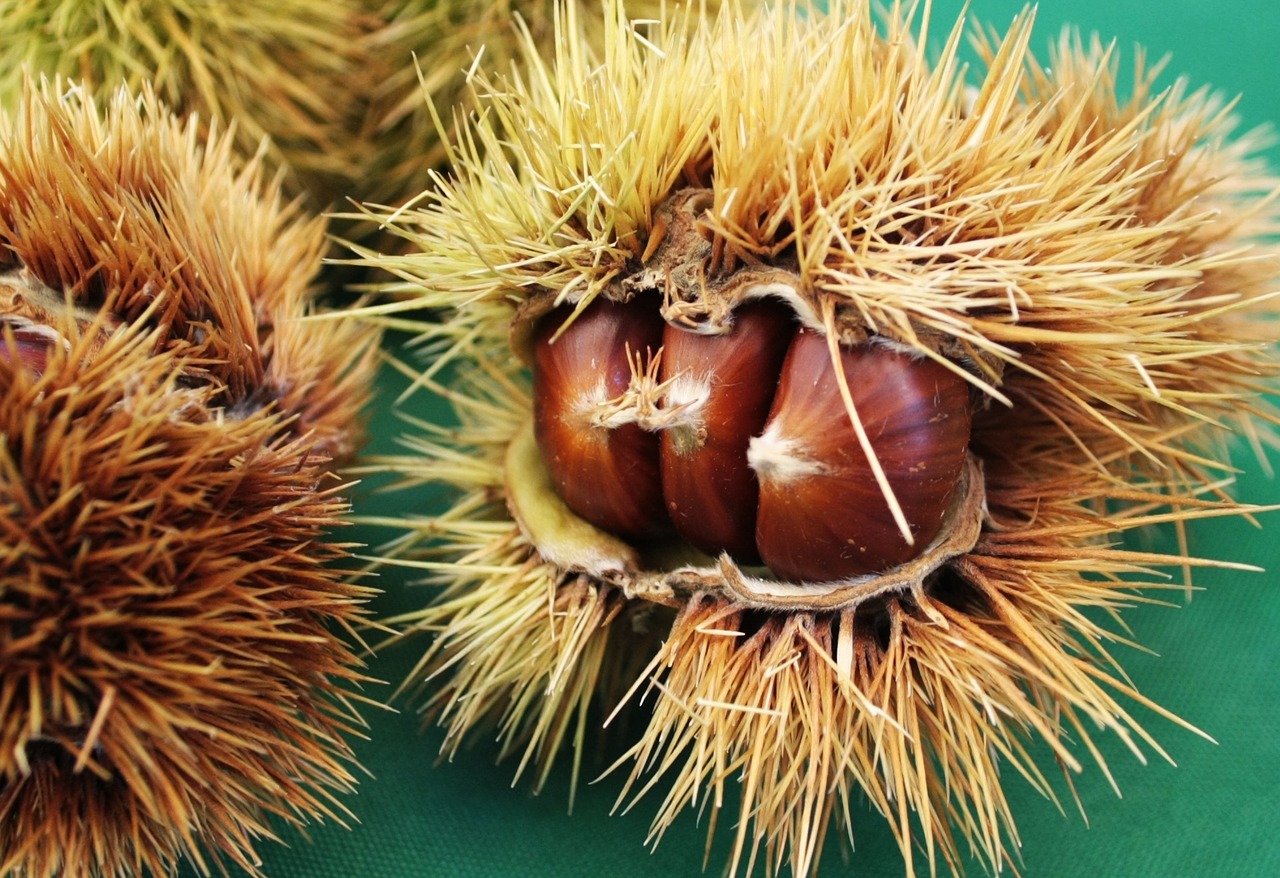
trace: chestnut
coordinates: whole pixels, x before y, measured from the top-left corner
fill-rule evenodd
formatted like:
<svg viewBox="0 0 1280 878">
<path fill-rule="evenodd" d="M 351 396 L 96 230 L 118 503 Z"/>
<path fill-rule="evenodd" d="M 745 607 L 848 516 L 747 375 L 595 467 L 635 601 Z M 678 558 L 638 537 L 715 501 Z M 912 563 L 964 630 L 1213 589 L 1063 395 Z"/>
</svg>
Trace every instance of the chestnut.
<svg viewBox="0 0 1280 878">
<path fill-rule="evenodd" d="M 876 573 L 912 560 L 938 534 L 965 461 L 971 425 L 968 385 L 961 376 L 932 360 L 915 358 L 877 345 L 839 348 L 839 356 L 856 414 L 911 533 L 909 542 L 901 532 L 845 407 L 826 338 L 806 329 L 796 334 L 784 362 L 770 416 L 762 435 L 752 440 L 748 458 L 761 483 L 756 535 L 761 557 L 775 574 L 786 579 L 818 582 Z"/>
<path fill-rule="evenodd" d="M 668 387 L 666 404 L 681 413 L 660 435 L 663 490 L 668 512 L 677 531 L 694 546 L 714 556 L 724 551 L 740 562 L 759 562 L 756 539 L 757 480 L 747 461 L 748 442 L 763 429 L 768 416 L 783 359 L 795 328 L 788 309 L 778 301 L 757 301 L 738 307 L 729 332 L 708 335 L 666 325 L 661 374 Z"/>
<path fill-rule="evenodd" d="M 654 540 L 673 530 L 696 549 L 747 565 L 763 562 L 778 579 L 799 582 L 835 582 L 883 572 L 917 558 L 941 531 L 966 459 L 971 423 L 968 383 L 956 372 L 933 360 L 897 351 L 882 343 L 829 346 L 825 334 L 798 327 L 789 309 L 780 302 L 753 302 L 738 306 L 724 332 L 699 333 L 664 322 L 656 306 L 637 300 L 619 304 L 602 298 L 574 315 L 562 308 L 545 317 L 534 332 L 534 433 L 554 490 L 575 514 L 614 536 Z M 850 397 L 847 404 L 835 368 L 837 358 Z"/>
<path fill-rule="evenodd" d="M 669 530 L 662 495 L 657 436 L 631 421 L 612 404 L 632 385 L 633 356 L 652 357 L 661 346 L 664 323 L 651 302 L 638 300 L 621 304 L 599 299 L 576 315 L 563 307 L 542 318 L 534 335 L 533 393 L 537 402 L 534 413 L 535 436 L 556 491 L 574 513 L 601 529 L 620 536 L 642 538 Z"/>
<path fill-rule="evenodd" d="M 0 323 L 0 355 L 21 363 L 38 377 L 46 371 L 51 350 L 54 342 L 44 334 L 28 329 Z"/>
</svg>

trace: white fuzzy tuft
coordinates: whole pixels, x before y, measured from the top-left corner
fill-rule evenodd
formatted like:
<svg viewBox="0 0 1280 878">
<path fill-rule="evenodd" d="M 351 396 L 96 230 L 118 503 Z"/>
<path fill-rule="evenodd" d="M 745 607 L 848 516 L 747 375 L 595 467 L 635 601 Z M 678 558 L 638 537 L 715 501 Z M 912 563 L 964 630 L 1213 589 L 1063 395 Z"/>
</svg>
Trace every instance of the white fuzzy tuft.
<svg viewBox="0 0 1280 878">
<path fill-rule="evenodd" d="M 760 482 L 787 483 L 823 473 L 828 470 L 825 464 L 808 456 L 805 444 L 799 440 L 783 436 L 776 424 L 769 424 L 761 436 L 751 438 L 748 448 L 748 464 L 755 471 Z"/>
</svg>

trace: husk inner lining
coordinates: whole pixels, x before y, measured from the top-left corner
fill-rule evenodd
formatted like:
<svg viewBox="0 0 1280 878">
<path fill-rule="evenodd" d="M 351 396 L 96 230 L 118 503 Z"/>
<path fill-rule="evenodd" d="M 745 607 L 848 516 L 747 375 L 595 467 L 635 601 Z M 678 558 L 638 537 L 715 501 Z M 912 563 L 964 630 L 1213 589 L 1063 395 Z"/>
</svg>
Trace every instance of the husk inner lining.
<svg viewBox="0 0 1280 878">
<path fill-rule="evenodd" d="M 525 535 L 544 558 L 566 571 L 581 572 L 621 588 L 627 596 L 678 607 L 697 594 L 717 594 L 737 606 L 757 609 L 824 612 L 851 609 L 873 598 L 923 590 L 931 574 L 952 558 L 971 552 L 978 540 L 985 511 L 985 489 L 981 464 L 969 453 L 940 534 L 913 560 L 882 573 L 823 583 L 797 583 L 774 579 L 762 568 L 743 569 L 726 554 L 712 559 L 674 538 L 658 545 L 637 548 L 598 528 L 573 513 L 554 490 L 529 420 L 512 439 L 505 456 L 505 480 L 509 509 Z"/>
</svg>

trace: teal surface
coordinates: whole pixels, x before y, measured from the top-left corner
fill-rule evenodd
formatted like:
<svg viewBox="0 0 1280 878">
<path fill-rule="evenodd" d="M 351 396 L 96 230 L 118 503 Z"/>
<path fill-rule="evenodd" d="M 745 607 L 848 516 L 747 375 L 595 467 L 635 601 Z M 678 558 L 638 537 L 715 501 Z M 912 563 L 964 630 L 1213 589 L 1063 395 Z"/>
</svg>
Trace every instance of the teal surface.
<svg viewBox="0 0 1280 878">
<path fill-rule="evenodd" d="M 1273 573 L 1205 573 L 1198 580 L 1206 589 L 1185 606 L 1137 608 L 1126 616 L 1138 639 L 1155 652 L 1120 655 L 1139 689 L 1215 738 L 1213 744 L 1154 715 L 1141 717 L 1178 764 L 1175 768 L 1153 755 L 1145 767 L 1113 740 L 1105 748 L 1123 796 L 1118 798 L 1100 772 L 1092 768 L 1077 780 L 1089 823 L 1073 810 L 1062 814 L 1013 775 L 1006 778 L 1023 843 L 1021 871 L 1028 876 L 1259 878 L 1280 875 L 1280 515 L 1271 515 L 1261 531 L 1239 521 L 1208 521 L 1194 528 L 1193 552 L 1261 564 Z M 705 832 L 693 813 L 672 829 L 654 854 L 643 847 L 650 812 L 643 805 L 629 816 L 608 816 L 620 784 L 612 778 L 580 790 L 573 815 L 566 813 L 568 777 L 560 772 L 538 798 L 511 784 L 513 765 L 493 765 L 494 749 L 481 742 L 449 763 L 438 763 L 439 732 L 421 732 L 413 712 L 372 714 L 368 740 L 356 746 L 369 775 L 348 803 L 360 822 L 348 830 L 334 825 L 312 826 L 309 840 L 287 833 L 288 847 L 264 846 L 264 871 L 272 878 L 411 878 L 509 876 L 680 876 L 701 874 Z M 1230 3 L 1125 1 L 1041 3 L 1036 44 L 1043 48 L 1068 21 L 1116 42 L 1128 63 L 1137 44 L 1145 45 L 1152 59 L 1172 54 L 1169 70 L 1242 98 L 1238 110 L 1245 127 L 1280 122 L 1280 12 L 1272 0 Z M 831 843 L 819 875 L 898 876 L 904 873 L 899 853 L 881 818 L 866 808 L 854 813 L 858 849 L 850 853 Z M 1280 484 L 1242 453 L 1244 498 L 1261 503 L 1280 501 Z M 387 653 L 371 664 L 372 674 L 396 684 L 404 677 L 423 643 Z M 377 609 L 383 613 L 427 600 L 427 594 L 391 573 L 380 584 L 390 592 Z M 415 497 L 364 493 L 356 500 L 365 515 L 414 510 Z M 973 0 L 969 16 L 1003 29 L 1022 3 Z M 398 426 L 383 398 L 375 430 L 375 452 L 391 451 Z M 960 4 L 936 2 L 933 19 L 950 21 Z M 719 874 L 724 846 L 712 851 L 708 874 Z M 390 534 L 364 529 L 358 537 L 374 544 Z M 391 685 L 368 694 L 388 698 Z M 969 871 L 983 873 L 976 859 Z"/>
</svg>

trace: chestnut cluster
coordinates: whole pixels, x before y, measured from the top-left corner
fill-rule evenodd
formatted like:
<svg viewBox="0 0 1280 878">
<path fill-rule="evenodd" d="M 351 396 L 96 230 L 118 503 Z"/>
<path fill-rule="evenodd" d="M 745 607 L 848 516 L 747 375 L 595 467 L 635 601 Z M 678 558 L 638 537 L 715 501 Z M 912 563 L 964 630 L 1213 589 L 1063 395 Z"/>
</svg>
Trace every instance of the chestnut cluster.
<svg viewBox="0 0 1280 878">
<path fill-rule="evenodd" d="M 725 332 L 706 333 L 667 323 L 653 303 L 640 298 L 619 302 L 598 298 L 577 313 L 563 307 L 543 317 L 534 333 L 533 379 L 535 435 L 554 488 L 572 512 L 606 532 L 640 544 L 678 536 L 713 557 L 725 553 L 741 565 L 765 564 L 778 579 L 801 582 L 829 582 L 880 573 L 915 558 L 940 532 L 965 461 L 971 426 L 970 394 L 964 377 L 941 363 L 879 343 L 837 344 L 824 333 L 797 324 L 786 304 L 771 300 L 749 301 L 736 308 Z"/>
</svg>

